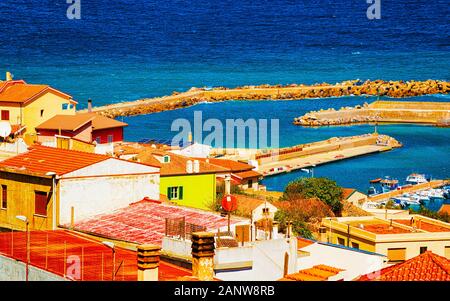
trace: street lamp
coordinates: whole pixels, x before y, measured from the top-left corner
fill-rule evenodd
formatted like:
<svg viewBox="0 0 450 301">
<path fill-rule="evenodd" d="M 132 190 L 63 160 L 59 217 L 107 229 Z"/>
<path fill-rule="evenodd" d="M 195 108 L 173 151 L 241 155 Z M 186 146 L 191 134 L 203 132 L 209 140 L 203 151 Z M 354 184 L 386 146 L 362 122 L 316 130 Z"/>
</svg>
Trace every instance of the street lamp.
<svg viewBox="0 0 450 301">
<path fill-rule="evenodd" d="M 55 230 L 56 230 L 57 225 L 56 220 L 56 189 L 55 185 L 56 173 L 51 171 L 46 173 L 46 176 L 51 176 L 52 178 L 52 219 L 52 229 Z"/>
<path fill-rule="evenodd" d="M 29 221 L 27 217 L 22 215 L 19 215 L 15 217 L 17 218 L 17 219 L 22 221 L 25 222 L 26 226 L 26 281 L 28 281 L 29 277 L 29 268 L 30 252 L 29 248 L 30 244 L 29 229 Z"/>
<path fill-rule="evenodd" d="M 111 242 L 107 241 L 103 241 L 102 244 L 106 246 L 112 250 L 112 281 L 116 280 L 115 279 L 115 244 Z"/>
</svg>

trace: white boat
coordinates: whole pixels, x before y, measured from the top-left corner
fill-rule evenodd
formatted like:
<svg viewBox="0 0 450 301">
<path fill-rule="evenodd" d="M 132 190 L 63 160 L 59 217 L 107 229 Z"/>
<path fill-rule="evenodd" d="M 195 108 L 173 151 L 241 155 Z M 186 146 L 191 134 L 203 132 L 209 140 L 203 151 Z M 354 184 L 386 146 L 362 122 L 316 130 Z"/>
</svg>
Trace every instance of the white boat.
<svg viewBox="0 0 450 301">
<path fill-rule="evenodd" d="M 415 173 L 411 174 L 406 178 L 406 183 L 414 185 L 422 183 L 424 183 L 428 182 L 424 174 L 420 174 Z"/>
</svg>

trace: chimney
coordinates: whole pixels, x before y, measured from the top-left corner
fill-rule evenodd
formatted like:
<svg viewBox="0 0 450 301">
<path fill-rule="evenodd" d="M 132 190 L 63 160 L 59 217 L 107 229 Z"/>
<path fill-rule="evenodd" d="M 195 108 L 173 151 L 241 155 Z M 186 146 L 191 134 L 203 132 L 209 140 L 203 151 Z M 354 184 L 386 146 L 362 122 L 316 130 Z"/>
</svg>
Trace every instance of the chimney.
<svg viewBox="0 0 450 301">
<path fill-rule="evenodd" d="M 193 167 L 194 174 L 195 173 L 199 173 L 200 169 L 200 165 L 199 160 L 194 160 Z"/>
<path fill-rule="evenodd" d="M 160 258 L 159 258 L 161 247 L 154 245 L 140 245 L 137 247 L 138 265 L 138 281 L 158 281 L 158 269 Z"/>
<path fill-rule="evenodd" d="M 6 73 L 6 81 L 10 81 L 14 79 L 13 78 L 12 74 L 8 71 Z"/>
<path fill-rule="evenodd" d="M 226 174 L 224 179 L 225 185 L 225 195 L 231 194 L 231 176 L 230 174 Z"/>
<path fill-rule="evenodd" d="M 205 232 L 193 232 L 192 235 L 192 270 L 193 276 L 198 278 L 201 281 L 212 281 L 214 278 L 214 256 L 215 242 L 213 233 Z"/>
<path fill-rule="evenodd" d="M 186 164 L 186 172 L 189 173 L 189 174 L 193 172 L 193 162 L 190 160 L 188 160 Z"/>
<path fill-rule="evenodd" d="M 289 238 L 292 236 L 292 223 L 291 221 L 287 221 L 286 230 L 286 237 Z"/>
<path fill-rule="evenodd" d="M 278 226 L 279 226 L 278 222 L 274 221 L 272 224 L 272 239 L 277 239 L 278 237 Z"/>
<path fill-rule="evenodd" d="M 92 111 L 92 101 L 89 97 L 88 102 L 88 112 L 91 113 Z"/>
<path fill-rule="evenodd" d="M 324 243 L 328 242 L 327 235 L 327 228 L 323 226 L 320 226 L 319 229 L 319 240 L 320 242 L 324 242 Z"/>
</svg>

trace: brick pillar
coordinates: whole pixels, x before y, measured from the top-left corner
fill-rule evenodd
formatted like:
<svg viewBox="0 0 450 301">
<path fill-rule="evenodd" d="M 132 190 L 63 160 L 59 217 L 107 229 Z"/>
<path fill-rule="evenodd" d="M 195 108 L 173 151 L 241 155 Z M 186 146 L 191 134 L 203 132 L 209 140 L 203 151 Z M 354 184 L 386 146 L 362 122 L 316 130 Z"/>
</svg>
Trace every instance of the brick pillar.
<svg viewBox="0 0 450 301">
<path fill-rule="evenodd" d="M 198 278 L 201 281 L 212 281 L 214 277 L 214 256 L 215 242 L 213 233 L 205 232 L 196 232 L 192 234 L 192 270 L 193 276 Z"/>
<path fill-rule="evenodd" d="M 158 281 L 158 269 L 160 258 L 159 258 L 161 247 L 154 245 L 139 245 L 137 248 L 138 272 L 138 281 Z"/>
</svg>

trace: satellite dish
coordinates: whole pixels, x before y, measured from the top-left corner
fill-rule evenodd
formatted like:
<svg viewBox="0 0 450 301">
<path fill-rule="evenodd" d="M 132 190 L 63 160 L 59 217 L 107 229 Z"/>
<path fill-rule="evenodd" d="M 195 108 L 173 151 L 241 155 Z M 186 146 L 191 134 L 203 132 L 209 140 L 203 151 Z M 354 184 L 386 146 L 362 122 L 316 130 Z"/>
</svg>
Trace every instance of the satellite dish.
<svg viewBox="0 0 450 301">
<path fill-rule="evenodd" d="M 6 138 L 7 137 L 11 134 L 12 129 L 10 123 L 7 121 L 0 121 L 0 137 Z"/>
</svg>

